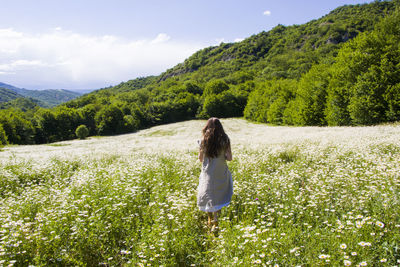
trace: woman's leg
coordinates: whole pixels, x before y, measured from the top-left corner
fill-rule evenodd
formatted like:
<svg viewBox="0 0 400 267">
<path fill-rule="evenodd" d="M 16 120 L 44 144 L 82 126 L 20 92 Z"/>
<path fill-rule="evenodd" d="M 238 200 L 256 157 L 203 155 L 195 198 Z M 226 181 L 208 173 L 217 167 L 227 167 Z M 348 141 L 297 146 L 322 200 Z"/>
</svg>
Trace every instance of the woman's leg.
<svg viewBox="0 0 400 267">
<path fill-rule="evenodd" d="M 221 211 L 219 210 L 220 211 L 213 212 L 213 214 L 214 222 L 218 223 L 218 218 L 220 214 Z"/>
<path fill-rule="evenodd" d="M 207 212 L 208 218 L 208 226 L 211 227 L 212 226 L 213 218 L 214 217 L 212 212 Z"/>
<path fill-rule="evenodd" d="M 217 211 L 212 213 L 213 215 L 213 229 L 216 230 L 214 229 L 218 227 L 218 217 L 220 216 L 221 210 L 219 210 Z"/>
</svg>

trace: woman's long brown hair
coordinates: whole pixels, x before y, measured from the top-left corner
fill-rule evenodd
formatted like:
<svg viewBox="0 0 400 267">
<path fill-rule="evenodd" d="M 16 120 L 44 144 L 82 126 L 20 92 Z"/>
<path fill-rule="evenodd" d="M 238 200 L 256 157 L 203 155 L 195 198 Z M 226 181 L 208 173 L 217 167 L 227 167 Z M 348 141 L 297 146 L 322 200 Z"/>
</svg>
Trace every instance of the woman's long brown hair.
<svg viewBox="0 0 400 267">
<path fill-rule="evenodd" d="M 201 144 L 201 149 L 205 154 L 205 156 L 212 158 L 218 157 L 219 153 L 224 150 L 228 148 L 230 142 L 229 138 L 225 132 L 221 123 L 218 118 L 210 118 L 207 122 L 205 126 L 202 131 L 203 137 Z"/>
</svg>

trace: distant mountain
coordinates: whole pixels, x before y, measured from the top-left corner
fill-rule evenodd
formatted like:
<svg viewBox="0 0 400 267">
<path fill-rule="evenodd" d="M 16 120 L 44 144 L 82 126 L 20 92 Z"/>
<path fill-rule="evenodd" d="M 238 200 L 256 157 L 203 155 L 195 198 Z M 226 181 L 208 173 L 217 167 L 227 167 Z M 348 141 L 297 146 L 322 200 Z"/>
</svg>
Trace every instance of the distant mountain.
<svg viewBox="0 0 400 267">
<path fill-rule="evenodd" d="M 0 103 L 8 102 L 15 99 L 23 96 L 8 88 L 2 87 L 0 87 Z"/>
<path fill-rule="evenodd" d="M 23 111 L 26 111 L 31 110 L 39 106 L 44 107 L 48 107 L 48 105 L 39 100 L 23 97 L 19 97 L 7 102 L 0 102 L 0 109 L 17 108 Z"/>
<path fill-rule="evenodd" d="M 22 89 L 18 88 L 13 90 L 26 97 L 28 97 L 39 100 L 48 104 L 51 106 L 56 106 L 60 104 L 76 98 L 82 95 L 79 93 L 66 90 L 62 89 L 56 89 L 36 90 L 32 90 Z"/>
<path fill-rule="evenodd" d="M 0 88 L 8 89 L 6 91 L 2 91 L 1 95 L 0 102 L 7 102 L 16 98 L 21 97 L 31 98 L 34 100 L 38 100 L 39 102 L 36 101 L 40 106 L 47 107 L 57 106 L 58 105 L 76 98 L 82 95 L 81 93 L 71 91 L 62 89 L 57 89 L 35 90 L 29 90 L 21 88 L 16 87 L 5 83 L 0 83 Z"/>
<path fill-rule="evenodd" d="M 4 88 L 13 90 L 16 89 L 20 89 L 16 87 L 5 83 L 0 82 L 0 88 Z"/>
<path fill-rule="evenodd" d="M 35 108 L 37 106 L 45 107 L 49 107 L 49 105 L 37 99 L 29 98 L 31 97 L 26 97 L 20 94 L 9 88 L 15 88 L 18 89 L 18 88 L 5 84 L 1 84 L 7 86 L 8 88 L 1 88 L 0 86 L 0 109 L 14 108 L 18 108 L 24 111 Z"/>
</svg>

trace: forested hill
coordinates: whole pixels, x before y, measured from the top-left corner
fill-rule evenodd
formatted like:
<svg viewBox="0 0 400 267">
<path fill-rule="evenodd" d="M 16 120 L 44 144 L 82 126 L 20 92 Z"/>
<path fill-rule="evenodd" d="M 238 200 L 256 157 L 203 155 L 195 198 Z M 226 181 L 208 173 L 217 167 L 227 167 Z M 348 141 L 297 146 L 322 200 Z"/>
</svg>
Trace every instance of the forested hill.
<svg viewBox="0 0 400 267">
<path fill-rule="evenodd" d="M 249 71 L 253 73 L 252 79 L 298 78 L 304 73 L 309 70 L 312 65 L 323 60 L 331 60 L 343 43 L 365 31 L 371 31 L 379 19 L 395 11 L 396 1 L 385 1 L 359 5 L 348 5 L 340 7 L 319 19 L 311 21 L 305 24 L 288 26 L 278 25 L 270 31 L 257 34 L 237 43 L 222 43 L 218 46 L 214 46 L 203 49 L 195 53 L 183 62 L 170 69 L 158 76 L 143 77 L 123 83 L 113 87 L 106 88 L 93 92 L 92 95 L 99 93 L 113 94 L 133 90 L 147 86 L 150 82 L 155 86 L 162 86 L 164 81 L 172 77 L 176 80 L 191 80 L 198 83 L 203 84 L 213 79 L 228 78 L 236 71 Z"/>
<path fill-rule="evenodd" d="M 38 100 L 42 102 L 46 105 L 50 107 L 52 107 L 71 100 L 81 96 L 81 94 L 76 92 L 71 91 L 62 89 L 56 89 L 34 90 L 29 90 L 20 88 L 16 88 L 18 89 L 13 90 L 27 98 L 32 98 Z"/>
<path fill-rule="evenodd" d="M 31 90 L 15 87 L 15 86 L 0 82 L 0 104 L 0 109 L 3 109 L 5 107 L 18 105 L 18 103 L 25 103 L 30 102 L 34 105 L 38 105 L 42 107 L 53 107 L 78 97 L 82 95 L 79 93 L 62 89 Z M 8 102 L 17 98 L 26 98 L 10 103 Z M 27 107 L 24 104 L 23 107 Z"/>
<path fill-rule="evenodd" d="M 279 25 L 267 32 L 262 32 L 238 43 L 223 44 L 219 46 L 206 48 L 196 53 L 182 63 L 162 74 L 160 79 L 164 80 L 169 77 L 177 76 L 199 70 L 203 72 L 197 81 L 204 82 L 214 78 L 225 78 L 232 72 L 246 69 L 253 70 L 258 78 L 266 79 L 283 78 L 299 78 L 304 73 L 309 70 L 312 65 L 321 61 L 328 60 L 336 53 L 341 44 L 355 37 L 361 32 L 372 30 L 376 22 L 381 18 L 394 10 L 395 2 L 379 2 L 367 5 L 347 6 L 340 7 L 320 19 L 311 21 L 305 24 L 289 26 Z"/>
<path fill-rule="evenodd" d="M 181 63 L 158 76 L 144 77 L 122 83 L 117 86 L 99 90 L 75 99 L 53 109 L 40 109 L 30 112 L 34 115 L 27 119 L 24 113 L 17 113 L 20 118 L 31 124 L 33 138 L 18 138 L 10 129 L 12 120 L 5 116 L 0 116 L 0 121 L 10 143 L 47 142 L 75 138 L 75 130 L 78 125 L 85 124 L 91 134 L 105 135 L 130 132 L 153 125 L 196 118 L 244 116 L 250 120 L 278 124 L 301 125 L 343 125 L 370 124 L 400 120 L 399 68 L 400 58 L 400 17 L 398 9 L 400 2 L 396 1 L 376 1 L 370 4 L 341 6 L 323 17 L 301 25 L 284 26 L 279 25 L 267 32 L 262 32 L 237 43 L 229 43 L 200 50 Z"/>
<path fill-rule="evenodd" d="M 10 101 L 15 99 L 19 97 L 23 97 L 23 96 L 10 89 L 0 87 L 0 103 L 2 103 Z"/>
</svg>

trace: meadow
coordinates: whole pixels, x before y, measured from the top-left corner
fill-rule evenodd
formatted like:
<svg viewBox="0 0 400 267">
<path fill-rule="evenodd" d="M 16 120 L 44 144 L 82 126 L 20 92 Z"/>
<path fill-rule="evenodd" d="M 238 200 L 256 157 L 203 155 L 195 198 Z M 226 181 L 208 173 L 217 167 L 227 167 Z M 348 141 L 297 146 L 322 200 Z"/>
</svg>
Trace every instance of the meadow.
<svg viewBox="0 0 400 267">
<path fill-rule="evenodd" d="M 276 127 L 251 123 L 241 119 L 226 119 L 221 121 L 232 142 L 233 161 L 228 163 L 234 179 L 234 194 L 231 204 L 222 210 L 219 235 L 210 234 L 206 226 L 206 216 L 196 208 L 196 189 L 201 166 L 197 158 L 197 141 L 205 121 L 190 121 L 154 127 L 131 134 L 109 137 L 93 137 L 86 140 L 67 141 L 45 145 L 7 146 L 0 153 L 0 266 L 232 266 L 400 266 L 400 125 L 394 124 L 364 127 Z"/>
</svg>

